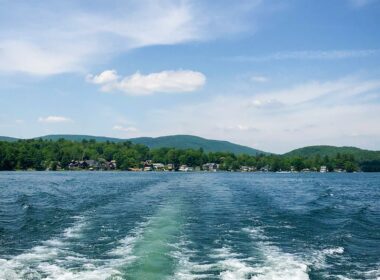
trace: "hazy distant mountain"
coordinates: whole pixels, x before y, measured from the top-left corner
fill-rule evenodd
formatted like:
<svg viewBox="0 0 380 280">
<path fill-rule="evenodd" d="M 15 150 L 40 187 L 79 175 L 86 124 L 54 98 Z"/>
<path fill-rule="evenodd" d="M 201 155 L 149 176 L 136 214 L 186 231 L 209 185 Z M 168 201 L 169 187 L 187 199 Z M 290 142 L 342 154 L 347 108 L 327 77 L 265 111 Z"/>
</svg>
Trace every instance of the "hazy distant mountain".
<svg viewBox="0 0 380 280">
<path fill-rule="evenodd" d="M 93 140 L 97 141 L 98 142 L 104 142 L 108 141 L 113 142 L 119 142 L 128 141 L 128 139 L 124 139 L 108 137 L 99 136 L 83 135 L 60 134 L 59 134 L 55 134 L 53 135 L 49 135 L 38 137 L 35 138 L 40 138 L 46 140 L 51 140 L 55 141 L 61 139 L 63 139 L 71 141 Z"/>
<path fill-rule="evenodd" d="M 130 141 L 133 143 L 144 144 L 150 148 L 171 147 L 181 149 L 191 148 L 196 149 L 202 148 L 206 152 L 231 152 L 237 154 L 244 154 L 255 155 L 261 153 L 266 153 L 259 150 L 225 141 L 205 139 L 201 137 L 188 135 L 182 135 L 164 136 L 155 138 L 149 137 L 144 137 L 125 139 L 84 135 L 46 135 L 48 136 L 37 137 L 46 140 L 57 140 L 61 138 L 73 141 L 82 141 L 83 139 L 90 140 L 95 140 L 98 142 L 107 142 L 105 141 L 116 142 Z"/>
<path fill-rule="evenodd" d="M 310 157 L 318 155 L 323 156 L 335 157 L 338 153 L 343 154 L 352 154 L 358 160 L 371 160 L 380 159 L 380 151 L 376 151 L 366 150 L 354 147 L 340 147 L 332 146 L 323 145 L 319 146 L 310 146 L 302 148 L 296 149 L 283 155 L 289 156 L 293 156 Z"/>
<path fill-rule="evenodd" d="M 95 140 L 98 142 L 104 142 L 108 141 L 113 142 L 118 142 L 129 141 L 133 143 L 146 145 L 151 148 L 171 147 L 181 149 L 185 149 L 189 148 L 196 149 L 202 148 L 206 152 L 216 152 L 220 151 L 227 152 L 231 152 L 237 154 L 245 154 L 254 155 L 262 153 L 267 154 L 267 153 L 256 149 L 241 145 L 236 144 L 226 141 L 205 139 L 201 137 L 188 135 L 179 135 L 156 137 L 157 138 L 145 137 L 126 139 L 99 136 L 83 135 L 75 135 L 63 134 L 61 135 L 48 135 L 36 138 L 55 141 L 62 138 L 70 141 Z M 310 146 L 297 149 L 284 154 L 286 156 L 312 157 L 317 155 L 324 156 L 335 157 L 336 154 L 353 154 L 357 160 L 380 160 L 380 151 L 374 151 L 362 149 L 354 147 L 341 147 L 322 145 L 320 146 Z M 20 140 L 12 137 L 0 136 L 0 141 L 8 141 L 10 142 Z"/>
<path fill-rule="evenodd" d="M 236 144 L 226 141 L 215 140 L 211 140 L 195 136 L 187 135 L 175 135 L 173 136 L 164 136 L 155 138 L 147 137 L 133 138 L 128 140 L 135 143 L 143 144 L 151 148 L 172 147 L 184 149 L 190 148 L 195 149 L 203 148 L 207 152 L 211 152 L 224 151 L 231 152 L 237 154 L 244 154 L 257 155 L 255 154 L 265 153 L 265 152 L 249 147 Z"/>
<path fill-rule="evenodd" d="M 15 141 L 20 140 L 17 138 L 4 136 L 0 136 L 0 141 L 14 142 Z"/>
</svg>

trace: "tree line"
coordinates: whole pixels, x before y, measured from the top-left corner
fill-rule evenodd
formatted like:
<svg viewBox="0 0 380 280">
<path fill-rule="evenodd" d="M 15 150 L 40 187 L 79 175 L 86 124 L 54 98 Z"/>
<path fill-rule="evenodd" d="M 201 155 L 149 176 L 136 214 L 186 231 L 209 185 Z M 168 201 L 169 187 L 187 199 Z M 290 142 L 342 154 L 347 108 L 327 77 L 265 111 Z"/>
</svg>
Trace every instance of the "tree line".
<svg viewBox="0 0 380 280">
<path fill-rule="evenodd" d="M 181 165 L 186 165 L 190 167 L 200 167 L 204 164 L 212 162 L 218 164 L 220 170 L 240 170 L 243 166 L 252 167 L 256 170 L 279 171 L 293 170 L 298 171 L 308 169 L 312 171 L 318 171 L 321 166 L 326 166 L 329 171 L 338 170 L 344 170 L 348 172 L 359 171 L 380 171 L 380 162 L 376 161 L 366 162 L 358 162 L 352 154 L 337 154 L 332 157 L 318 155 L 305 157 L 299 156 L 290 156 L 267 154 L 250 155 L 242 154 L 237 155 L 229 152 L 206 152 L 201 149 L 186 149 L 166 148 L 150 149 L 146 146 L 141 144 L 133 144 L 127 141 L 118 143 L 110 142 L 97 142 L 93 140 L 85 140 L 77 142 L 61 139 L 57 141 L 37 139 L 21 140 L 14 142 L 0 142 L 0 170 L 45 170 L 68 169 L 69 164 L 74 160 L 95 160 L 116 161 L 118 170 L 127 170 L 131 168 L 140 168 L 146 160 L 150 160 L 157 163 L 172 164 L 177 168 Z"/>
</svg>

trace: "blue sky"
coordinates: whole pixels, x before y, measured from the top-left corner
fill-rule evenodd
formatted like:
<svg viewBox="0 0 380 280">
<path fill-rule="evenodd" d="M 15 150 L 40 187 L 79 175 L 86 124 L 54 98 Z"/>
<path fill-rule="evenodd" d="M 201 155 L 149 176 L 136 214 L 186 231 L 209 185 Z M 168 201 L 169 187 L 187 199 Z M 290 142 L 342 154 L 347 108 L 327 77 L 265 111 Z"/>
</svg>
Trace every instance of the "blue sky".
<svg viewBox="0 0 380 280">
<path fill-rule="evenodd" d="M 127 138 L 141 136 L 156 136 L 178 134 L 191 134 L 209 138 L 226 140 L 273 152 L 285 152 L 298 147 L 320 144 L 356 146 L 376 150 L 380 148 L 380 0 L 286 1 L 257 0 L 245 1 L 63 1 L 14 1 L 0 0 L 0 135 L 28 138 L 48 134 L 88 134 Z"/>
</svg>

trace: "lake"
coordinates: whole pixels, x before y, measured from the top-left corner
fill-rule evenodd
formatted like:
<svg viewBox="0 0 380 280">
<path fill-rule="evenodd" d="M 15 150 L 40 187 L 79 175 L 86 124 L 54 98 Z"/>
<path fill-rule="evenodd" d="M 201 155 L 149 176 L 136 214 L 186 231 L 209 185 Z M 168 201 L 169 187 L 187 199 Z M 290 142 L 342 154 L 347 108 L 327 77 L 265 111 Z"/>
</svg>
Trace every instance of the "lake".
<svg viewBox="0 0 380 280">
<path fill-rule="evenodd" d="M 244 279 L 380 279 L 380 174 L 358 173 L 353 174 L 319 173 L 280 174 L 272 173 L 203 173 L 95 172 L 0 172 L 0 279 Z"/>
</svg>

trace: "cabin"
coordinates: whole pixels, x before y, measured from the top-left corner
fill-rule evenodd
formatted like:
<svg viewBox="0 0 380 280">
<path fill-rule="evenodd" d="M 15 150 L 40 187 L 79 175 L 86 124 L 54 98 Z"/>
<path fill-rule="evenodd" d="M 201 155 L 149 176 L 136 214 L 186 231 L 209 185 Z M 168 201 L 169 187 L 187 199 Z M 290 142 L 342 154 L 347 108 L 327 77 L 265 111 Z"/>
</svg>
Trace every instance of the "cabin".
<svg viewBox="0 0 380 280">
<path fill-rule="evenodd" d="M 202 165 L 202 169 L 205 171 L 209 171 L 214 172 L 218 170 L 219 169 L 219 165 L 215 163 L 207 163 Z"/>
<path fill-rule="evenodd" d="M 163 171 L 165 169 L 165 165 L 162 163 L 153 163 L 152 166 L 153 164 L 153 169 L 156 171 Z"/>
<path fill-rule="evenodd" d="M 96 170 L 100 168 L 100 165 L 98 161 L 94 160 L 85 160 L 85 164 L 86 164 L 89 170 Z"/>
<path fill-rule="evenodd" d="M 328 171 L 328 170 L 326 166 L 321 166 L 320 168 L 320 172 L 323 173 L 329 172 Z"/>
<path fill-rule="evenodd" d="M 178 170 L 178 171 L 185 172 L 189 171 L 189 167 L 186 165 L 181 165 Z"/>
<path fill-rule="evenodd" d="M 154 169 L 150 166 L 144 166 L 143 171 L 151 171 Z"/>
<path fill-rule="evenodd" d="M 109 169 L 113 170 L 117 169 L 117 165 L 116 160 L 112 160 L 108 163 Z"/>
</svg>

